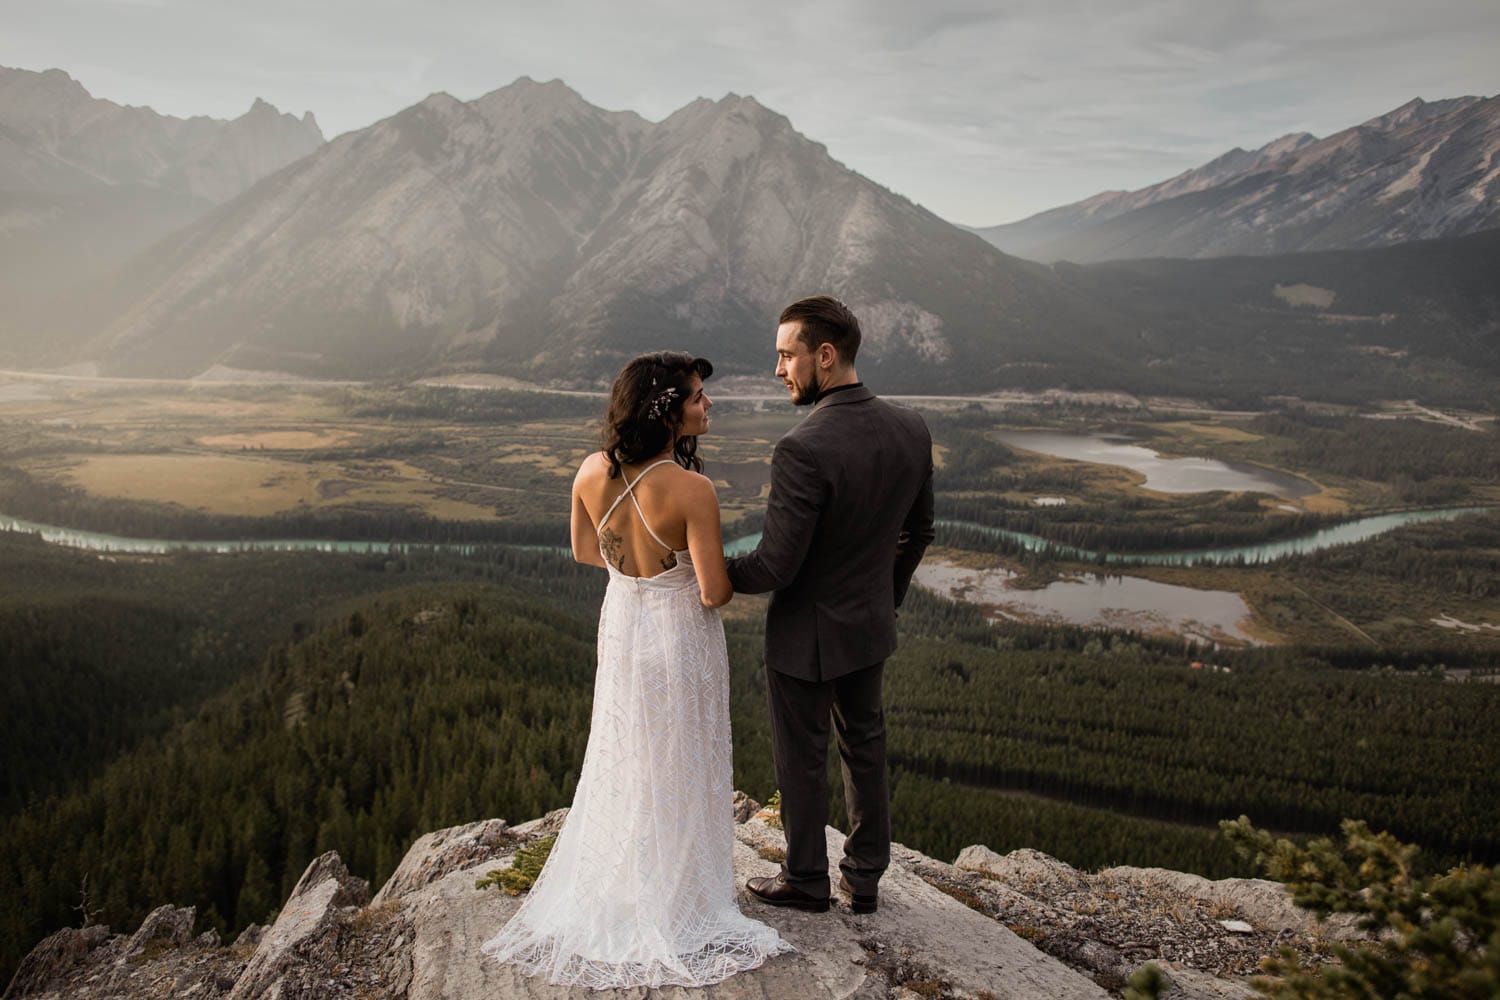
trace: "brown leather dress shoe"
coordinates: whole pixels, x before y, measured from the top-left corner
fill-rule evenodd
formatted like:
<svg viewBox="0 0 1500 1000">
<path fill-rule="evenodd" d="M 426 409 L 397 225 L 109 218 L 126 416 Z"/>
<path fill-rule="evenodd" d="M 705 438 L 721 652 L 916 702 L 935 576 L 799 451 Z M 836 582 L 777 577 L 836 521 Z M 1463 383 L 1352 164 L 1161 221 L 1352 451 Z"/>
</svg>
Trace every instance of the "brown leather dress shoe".
<svg viewBox="0 0 1500 1000">
<path fill-rule="evenodd" d="M 751 894 L 769 905 L 793 908 L 813 912 L 827 912 L 830 908 L 830 899 L 813 897 L 785 881 L 782 875 L 773 877 L 758 877 L 747 880 L 746 887 Z"/>
<path fill-rule="evenodd" d="M 851 911 L 856 914 L 867 914 L 876 912 L 878 905 L 878 894 L 861 894 L 855 893 L 845 877 L 841 875 L 839 885 L 840 889 L 849 894 L 851 901 Z"/>
</svg>

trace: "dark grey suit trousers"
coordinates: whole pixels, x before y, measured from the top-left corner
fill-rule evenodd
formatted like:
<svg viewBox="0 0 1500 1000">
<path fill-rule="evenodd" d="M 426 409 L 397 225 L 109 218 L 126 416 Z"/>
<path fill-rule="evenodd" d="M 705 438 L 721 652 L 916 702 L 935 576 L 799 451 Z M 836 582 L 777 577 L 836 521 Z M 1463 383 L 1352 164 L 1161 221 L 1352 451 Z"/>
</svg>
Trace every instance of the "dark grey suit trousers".
<svg viewBox="0 0 1500 1000">
<path fill-rule="evenodd" d="M 852 826 L 843 846 L 842 872 L 854 894 L 875 895 L 880 877 L 889 864 L 890 825 L 885 726 L 882 699 L 883 662 L 828 681 L 805 681 L 769 668 L 766 672 L 772 729 L 773 761 L 782 799 L 782 820 L 789 852 L 782 869 L 786 880 L 811 896 L 827 898 L 831 890 L 824 832 L 828 817 L 827 748 L 831 717 L 842 766 L 846 808 Z"/>
</svg>

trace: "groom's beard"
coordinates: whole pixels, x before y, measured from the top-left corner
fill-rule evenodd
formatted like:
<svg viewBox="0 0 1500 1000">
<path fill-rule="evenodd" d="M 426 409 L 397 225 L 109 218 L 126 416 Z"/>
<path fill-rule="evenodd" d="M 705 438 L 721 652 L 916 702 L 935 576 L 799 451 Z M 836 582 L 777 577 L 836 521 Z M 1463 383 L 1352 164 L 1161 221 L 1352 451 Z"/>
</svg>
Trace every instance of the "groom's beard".
<svg viewBox="0 0 1500 1000">
<path fill-rule="evenodd" d="M 822 397 L 822 387 L 818 385 L 815 373 L 813 382 L 808 385 L 797 383 L 795 392 L 792 397 L 793 406 L 810 406 L 814 404 Z"/>
</svg>

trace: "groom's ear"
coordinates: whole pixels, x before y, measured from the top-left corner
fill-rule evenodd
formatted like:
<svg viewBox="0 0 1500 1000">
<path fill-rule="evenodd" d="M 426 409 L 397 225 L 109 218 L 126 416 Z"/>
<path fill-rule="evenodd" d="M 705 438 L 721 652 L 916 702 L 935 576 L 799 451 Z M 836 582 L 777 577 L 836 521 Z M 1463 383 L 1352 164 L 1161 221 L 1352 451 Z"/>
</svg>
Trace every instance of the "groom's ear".
<svg viewBox="0 0 1500 1000">
<path fill-rule="evenodd" d="M 825 369 L 831 369 L 837 365 L 838 357 L 837 349 L 829 342 L 825 341 L 819 344 L 815 353 L 816 362 L 819 367 Z"/>
</svg>

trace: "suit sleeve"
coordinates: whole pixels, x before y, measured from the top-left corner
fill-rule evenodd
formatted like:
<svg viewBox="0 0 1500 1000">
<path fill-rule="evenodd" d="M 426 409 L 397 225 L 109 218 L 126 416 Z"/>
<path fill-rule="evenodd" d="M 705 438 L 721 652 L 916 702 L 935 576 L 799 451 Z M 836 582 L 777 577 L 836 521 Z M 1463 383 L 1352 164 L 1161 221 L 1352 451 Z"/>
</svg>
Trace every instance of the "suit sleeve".
<svg viewBox="0 0 1500 1000">
<path fill-rule="evenodd" d="M 816 461 L 806 446 L 784 437 L 777 445 L 772 457 L 770 489 L 761 540 L 754 552 L 729 560 L 727 564 L 730 580 L 736 593 L 753 594 L 782 589 L 794 580 L 805 559 L 813 538 L 826 497 Z"/>
<path fill-rule="evenodd" d="M 934 505 L 933 470 L 930 457 L 931 447 L 929 438 L 927 472 L 923 483 L 905 518 L 898 542 L 894 571 L 894 591 L 895 605 L 898 609 L 903 601 L 915 571 L 926 549 L 935 538 L 934 523 Z"/>
</svg>

